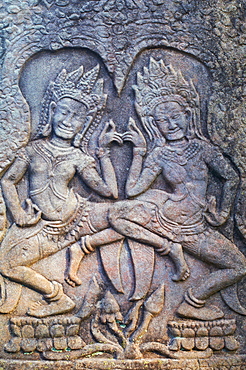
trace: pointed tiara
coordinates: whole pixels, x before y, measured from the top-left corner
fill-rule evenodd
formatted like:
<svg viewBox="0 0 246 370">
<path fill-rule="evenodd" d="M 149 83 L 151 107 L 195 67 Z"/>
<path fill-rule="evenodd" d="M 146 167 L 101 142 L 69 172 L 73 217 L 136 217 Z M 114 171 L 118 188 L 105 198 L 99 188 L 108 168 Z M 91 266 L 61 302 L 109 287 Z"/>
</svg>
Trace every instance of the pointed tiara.
<svg viewBox="0 0 246 370">
<path fill-rule="evenodd" d="M 85 126 L 86 131 L 92 131 L 98 124 L 106 104 L 107 96 L 104 92 L 104 80 L 98 78 L 100 68 L 98 64 L 97 66 L 84 73 L 84 68 L 82 65 L 76 70 L 69 73 L 64 69 L 58 74 L 54 81 L 50 82 L 47 88 L 44 96 L 38 129 L 37 136 L 42 135 L 43 129 L 49 122 L 49 111 L 50 103 L 53 101 L 57 102 L 63 98 L 70 98 L 82 103 L 86 106 L 87 110 L 86 119 L 87 117 L 87 122 Z M 86 135 L 84 131 L 82 135 Z"/>
<path fill-rule="evenodd" d="M 136 104 L 137 110 L 140 110 L 142 114 L 147 115 L 152 113 L 152 111 L 155 107 L 166 99 L 175 97 L 186 105 L 192 107 L 199 107 L 199 96 L 191 80 L 186 82 L 180 70 L 175 71 L 171 64 L 167 66 L 164 63 L 162 59 L 158 61 L 151 57 L 150 59 L 149 68 L 145 67 L 142 75 L 139 71 L 137 74 L 137 85 L 132 86 L 136 94 Z"/>
<path fill-rule="evenodd" d="M 105 96 L 103 93 L 103 80 L 101 79 L 97 80 L 99 72 L 99 65 L 85 73 L 82 65 L 76 70 L 69 73 L 64 69 L 59 73 L 55 80 L 50 83 L 50 88 L 52 91 L 54 96 L 57 101 L 63 98 L 70 98 L 82 103 L 90 110 L 96 108 L 100 102 L 105 100 Z"/>
<path fill-rule="evenodd" d="M 150 121 L 150 117 L 153 116 L 154 110 L 159 104 L 169 101 L 175 101 L 182 106 L 191 108 L 193 112 L 193 126 L 192 131 L 196 133 L 197 136 L 201 137 L 202 135 L 200 128 L 196 128 L 195 126 L 200 124 L 199 112 L 200 106 L 199 96 L 192 81 L 185 80 L 180 70 L 175 71 L 172 65 L 165 65 L 162 59 L 158 61 L 151 57 L 149 63 L 149 67 L 144 67 L 142 75 L 139 71 L 137 74 L 137 84 L 132 86 L 135 91 L 135 104 L 136 110 L 148 135 L 152 140 L 156 135 L 160 137 L 160 134 L 156 128 L 154 123 Z"/>
</svg>

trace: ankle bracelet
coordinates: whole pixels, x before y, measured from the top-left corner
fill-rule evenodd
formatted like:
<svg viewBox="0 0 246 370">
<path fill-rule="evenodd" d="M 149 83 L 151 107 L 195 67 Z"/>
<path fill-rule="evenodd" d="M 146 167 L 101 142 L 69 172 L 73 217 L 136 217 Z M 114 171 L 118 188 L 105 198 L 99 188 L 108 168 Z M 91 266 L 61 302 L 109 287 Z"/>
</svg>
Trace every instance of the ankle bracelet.
<svg viewBox="0 0 246 370">
<path fill-rule="evenodd" d="M 200 300 L 196 298 L 193 294 L 191 290 L 191 288 L 190 288 L 186 291 L 185 296 L 185 301 L 189 304 L 196 308 L 200 308 L 204 306 L 206 302 L 206 300 Z"/>
<path fill-rule="evenodd" d="M 45 294 L 44 297 L 46 301 L 50 302 L 59 300 L 63 294 L 63 289 L 61 284 L 56 281 L 52 281 L 53 287 L 53 289 L 52 293 L 48 294 Z"/>
<path fill-rule="evenodd" d="M 83 237 L 80 240 L 80 245 L 81 249 L 85 254 L 89 254 L 93 252 L 94 252 L 95 248 L 96 247 L 92 247 L 89 241 L 89 235 L 87 235 Z"/>
</svg>

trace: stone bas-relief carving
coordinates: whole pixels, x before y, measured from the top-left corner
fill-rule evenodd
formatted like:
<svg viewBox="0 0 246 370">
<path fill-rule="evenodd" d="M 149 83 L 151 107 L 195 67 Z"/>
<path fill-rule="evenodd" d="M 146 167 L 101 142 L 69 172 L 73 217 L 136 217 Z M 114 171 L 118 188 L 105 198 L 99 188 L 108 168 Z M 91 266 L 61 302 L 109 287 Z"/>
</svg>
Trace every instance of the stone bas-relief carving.
<svg viewBox="0 0 246 370">
<path fill-rule="evenodd" d="M 49 85 L 44 97 L 38 133 L 35 140 L 19 150 L 15 159 L 2 178 L 1 184 L 5 201 L 14 222 L 7 232 L 1 246 L 1 273 L 3 277 L 19 284 L 18 288 L 2 302 L 2 313 L 9 313 L 18 305 L 21 284 L 41 294 L 43 298 L 30 303 L 26 314 L 37 319 L 13 319 L 10 324 L 12 339 L 5 345 L 5 351 L 11 353 L 39 351 L 47 359 L 61 359 L 68 349 L 77 358 L 87 356 L 97 352 L 110 353 L 117 358 L 142 358 L 147 353 L 158 353 L 162 356 L 176 358 L 187 356 L 205 358 L 211 356 L 214 350 L 236 351 L 239 346 L 234 336 L 235 322 L 217 321 L 225 316 L 221 308 L 205 303 L 210 296 L 234 284 L 246 275 L 246 259 L 232 242 L 213 228 L 224 223 L 229 217 L 238 181 L 236 172 L 216 147 L 203 136 L 200 125 L 199 114 L 200 107 L 199 96 L 192 82 L 186 81 L 179 70 L 175 71 L 172 66 L 151 58 L 143 73 L 138 72 L 137 84 L 133 86 L 136 96 L 135 106 L 142 124 L 141 130 L 131 116 L 125 133 L 118 133 L 112 120 L 104 124 L 103 130 L 99 133 L 96 153 L 101 169 L 101 176 L 95 166 L 95 160 L 88 152 L 88 142 L 102 115 L 107 96 L 103 90 L 103 79 L 98 79 L 99 65 L 85 72 L 83 66 L 69 74 L 64 68 Z M 170 323 L 174 337 L 169 344 L 157 341 L 145 342 L 143 338 L 155 316 L 165 309 L 165 281 L 159 281 L 159 287 L 151 293 L 141 291 L 137 283 L 137 264 L 135 264 L 136 278 L 135 290 L 130 299 L 134 302 L 124 318 L 115 296 L 108 290 L 103 292 L 96 279 L 92 280 L 79 311 L 71 316 L 77 304 L 64 292 L 62 284 L 55 280 L 51 281 L 36 271 L 32 264 L 65 248 L 69 249 L 69 261 L 64 280 L 73 287 L 83 284 L 77 274 L 84 256 L 93 253 L 98 246 L 106 250 L 109 244 L 116 248 L 124 242 L 140 247 L 148 246 L 163 258 L 170 257 L 176 271 L 171 275 L 174 284 L 187 280 L 191 274 L 184 255 L 184 251 L 215 267 L 208 277 L 190 286 L 174 315 L 185 318 L 185 322 Z M 129 199 L 106 203 L 91 202 L 81 197 L 68 185 L 76 172 L 89 187 L 105 197 L 118 198 L 117 182 L 110 156 L 110 145 L 114 141 L 121 145 L 126 141 L 133 143 L 133 157 L 126 184 L 126 192 Z M 223 182 L 219 206 L 214 196 L 207 197 L 208 170 L 214 171 Z M 28 170 L 28 196 L 25 209 L 21 206 L 16 186 Z M 95 344 L 86 344 L 79 335 L 79 328 L 89 316 L 90 328 Z M 149 189 L 160 173 L 169 190 Z M 149 151 L 143 131 L 147 133 L 152 144 Z M 56 315 L 65 315 L 64 319 L 55 319 Z M 49 316 L 55 318 L 41 320 Z M 57 357 L 56 350 L 61 351 Z"/>
<path fill-rule="evenodd" d="M 70 244 L 75 243 L 83 234 L 88 235 L 103 228 L 99 214 L 103 212 L 101 205 L 92 211 L 91 204 L 80 198 L 68 185 L 77 170 L 88 185 L 103 195 L 117 198 L 117 187 L 113 168 L 107 150 L 108 143 L 113 140 L 119 140 L 114 130 L 113 123 L 107 124 L 99 139 L 100 145 L 98 149 L 102 166 L 102 172 L 107 175 L 107 180 L 103 181 L 96 170 L 93 158 L 81 152 L 80 149 L 75 149 L 74 145 L 79 146 L 81 139 L 92 124 L 94 117 L 103 106 L 106 98 L 102 90 L 102 81 L 95 82 L 97 77 L 98 67 L 84 74 L 82 67 L 68 75 L 65 70 L 60 73 L 55 81 L 48 88 L 45 98 L 40 127 L 43 135 L 49 135 L 47 139 L 36 140 L 21 151 L 14 162 L 4 175 L 2 181 L 2 188 L 5 200 L 15 223 L 10 229 L 2 244 L 2 259 L 5 263 L 1 273 L 5 276 L 17 282 L 26 285 L 42 294 L 49 305 L 44 305 L 40 302 L 29 308 L 28 315 L 39 317 L 44 317 L 55 314 L 68 312 L 75 306 L 70 298 L 63 293 L 62 286 L 56 282 L 51 282 L 30 268 L 31 264 L 56 252 Z M 24 211 L 20 204 L 15 185 L 29 169 L 29 189 L 30 196 L 27 200 L 27 207 Z M 94 249 L 92 245 L 87 243 L 83 240 L 81 247 L 87 254 Z M 95 223 L 90 216 L 91 211 L 95 216 Z M 70 284 L 71 272 L 66 279 Z M 105 243 L 100 233 L 101 244 Z"/>
<path fill-rule="evenodd" d="M 141 118 L 143 124 L 150 137 L 158 143 L 146 159 L 142 168 L 141 160 L 134 158 L 127 185 L 128 196 L 135 196 L 144 192 L 143 198 L 147 200 L 150 196 L 151 203 L 139 203 L 135 205 L 140 209 L 135 218 L 124 206 L 119 217 L 120 223 L 118 230 L 123 229 L 131 237 L 135 236 L 136 228 L 129 226 L 129 222 L 140 223 L 140 215 L 143 211 L 145 216 L 144 227 L 174 242 L 170 247 L 162 246 L 160 240 L 157 240 L 156 247 L 161 254 L 174 253 L 177 247 L 181 248 L 206 262 L 211 263 L 221 269 L 211 274 L 207 281 L 192 288 L 187 291 L 184 303 L 178 308 L 178 315 L 202 320 L 223 318 L 223 313 L 214 308 L 204 308 L 205 300 L 214 293 L 232 284 L 245 275 L 245 258 L 230 241 L 210 228 L 205 224 L 204 217 L 209 225 L 216 226 L 223 224 L 229 216 L 234 190 L 237 185 L 236 174 L 216 148 L 209 144 L 203 136 L 199 127 L 199 99 L 193 86 L 185 81 L 180 72 L 175 73 L 171 66 L 166 67 L 161 59 L 159 63 L 152 59 L 148 70 L 142 75 L 138 74 L 138 84 L 135 88 L 136 92 L 136 107 Z M 225 181 L 219 208 L 214 196 L 207 200 L 206 193 L 207 178 L 209 169 L 214 171 Z M 161 172 L 170 187 L 171 192 L 147 191 L 150 185 Z M 178 275 L 174 280 L 184 279 L 188 278 L 188 269 L 184 261 L 180 257 L 178 264 L 180 268 Z M 137 128 L 131 137 L 133 142 L 136 136 L 143 138 Z M 154 240 L 155 236 L 151 234 L 149 239 L 140 238 L 149 244 Z M 143 139 L 138 149 L 143 149 Z M 145 210 L 149 206 L 152 212 Z M 151 202 L 155 203 L 154 210 Z"/>
<path fill-rule="evenodd" d="M 18 99 L 0 105 L 0 110 L 9 104 L 4 143 L 2 147 L 0 217 L 1 238 L 0 255 L 0 321 L 0 361 L 3 368 L 23 366 L 57 368 L 69 366 L 96 369 L 114 368 L 127 369 L 158 368 L 183 369 L 245 369 L 244 335 L 246 306 L 243 284 L 246 272 L 243 208 L 243 164 L 239 159 L 240 155 L 228 147 L 223 129 L 219 129 L 216 105 L 225 103 L 218 91 L 225 91 L 219 65 L 222 54 L 203 45 L 203 56 L 183 44 L 177 21 L 185 16 L 175 2 L 136 2 L 86 1 L 80 8 L 80 17 L 71 2 L 46 1 L 34 6 L 37 24 L 45 25 L 44 15 L 63 20 L 62 33 L 58 23 L 53 22 L 52 29 L 47 29 L 50 40 L 38 37 L 38 47 L 29 32 L 35 26 L 26 25 L 31 38 L 20 41 L 23 46 L 36 45 L 14 61 L 15 72 L 10 68 L 11 89 L 16 89 Z M 171 20 L 176 18 L 175 42 L 162 43 L 168 31 L 165 12 Z M 37 83 L 37 93 L 28 87 L 29 75 L 33 80 L 40 74 L 47 82 Z M 20 42 L 10 38 L 10 55 Z M 159 31 L 157 26 L 159 13 L 164 21 Z M 192 1 L 187 9 L 182 3 L 185 14 L 190 14 Z M 60 37 L 59 42 L 50 36 L 53 31 Z M 3 64 L 5 69 L 11 64 L 9 56 Z M 149 42 L 142 42 L 147 28 Z M 80 22 L 86 13 L 86 27 Z M 49 54 L 48 48 L 62 49 Z M 231 80 L 229 68 L 223 70 Z M 3 87 L 7 84 L 5 75 L 3 70 Z M 205 5 L 204 18 L 209 18 Z M 14 140 L 16 127 L 20 132 Z M 7 130 L 13 126 L 12 134 Z"/>
<path fill-rule="evenodd" d="M 2 244 L 2 259 L 5 263 L 1 271 L 2 275 L 27 286 L 43 294 L 48 305 L 38 302 L 28 309 L 28 315 L 39 317 L 68 312 L 74 307 L 73 302 L 63 293 L 62 288 L 57 282 L 50 282 L 28 266 L 70 245 L 70 264 L 66 281 L 72 285 L 81 284 L 76 275 L 76 271 L 84 254 L 90 253 L 98 246 L 115 241 L 121 240 L 126 231 L 121 234 L 114 232 L 114 225 L 118 212 L 117 208 L 102 204 L 98 205 L 87 202 L 76 197 L 72 189 L 68 189 L 67 185 L 77 170 L 85 182 L 96 191 L 105 196 L 112 196 L 117 199 L 117 187 L 114 172 L 110 161 L 107 145 L 113 140 L 122 141 L 121 136 L 115 132 L 113 123 L 107 124 L 99 138 L 100 147 L 96 150 L 101 161 L 102 171 L 107 177 L 106 184 L 102 180 L 94 167 L 94 161 L 92 157 L 81 154 L 79 150 L 74 149 L 74 145 L 78 146 L 77 141 L 85 135 L 83 131 L 88 130 L 91 123 L 84 124 L 86 113 L 86 108 L 91 110 L 100 109 L 100 97 L 90 91 L 95 80 L 96 69 L 83 75 L 83 67 L 68 75 L 64 69 L 48 89 L 44 102 L 41 126 L 43 136 L 51 133 L 49 138 L 35 141 L 18 153 L 17 158 L 2 178 L 2 187 L 5 200 L 15 223 L 8 233 Z M 21 208 L 15 186 L 29 169 L 29 177 L 30 199 L 26 199 L 27 207 L 25 211 Z M 174 279 L 178 281 L 187 277 L 188 271 L 179 246 L 174 244 L 170 253 L 177 264 L 179 274 Z M 76 243 L 84 233 L 86 237 Z M 129 133 L 124 136 L 129 140 Z M 103 81 L 97 81 L 101 85 Z M 88 236 L 93 233 L 93 237 Z"/>
</svg>

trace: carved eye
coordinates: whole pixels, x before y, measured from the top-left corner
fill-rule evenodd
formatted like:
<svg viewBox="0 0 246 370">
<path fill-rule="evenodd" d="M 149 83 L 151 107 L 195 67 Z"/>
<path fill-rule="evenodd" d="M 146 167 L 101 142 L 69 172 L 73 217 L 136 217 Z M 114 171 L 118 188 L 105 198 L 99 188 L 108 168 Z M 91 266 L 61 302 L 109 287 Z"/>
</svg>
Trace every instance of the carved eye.
<svg viewBox="0 0 246 370">
<path fill-rule="evenodd" d="M 167 121 L 167 119 L 165 118 L 160 119 L 156 120 L 156 122 L 161 124 L 162 123 L 166 123 Z"/>
<path fill-rule="evenodd" d="M 172 119 L 176 119 L 180 118 L 180 114 L 177 114 L 173 116 Z"/>
</svg>

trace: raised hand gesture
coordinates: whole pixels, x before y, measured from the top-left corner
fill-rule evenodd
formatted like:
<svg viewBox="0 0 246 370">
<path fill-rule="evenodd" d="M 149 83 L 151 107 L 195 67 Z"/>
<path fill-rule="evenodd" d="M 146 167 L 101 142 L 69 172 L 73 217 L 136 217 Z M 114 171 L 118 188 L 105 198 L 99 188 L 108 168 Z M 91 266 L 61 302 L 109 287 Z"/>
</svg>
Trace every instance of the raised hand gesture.
<svg viewBox="0 0 246 370">
<path fill-rule="evenodd" d="M 217 208 L 217 204 L 215 196 L 211 196 L 208 200 L 207 205 L 207 209 L 204 215 L 208 223 L 213 226 L 219 226 L 225 223 L 225 222 L 228 218 L 229 215 L 228 212 L 221 210 L 223 211 L 218 212 Z"/>
<path fill-rule="evenodd" d="M 103 148 L 104 149 L 109 148 L 110 144 L 114 141 L 115 141 L 120 145 L 124 144 L 122 138 L 120 134 L 116 132 L 115 124 L 114 124 L 113 120 L 110 120 L 110 121 L 106 123 L 98 139 L 99 148 Z"/>
<path fill-rule="evenodd" d="M 146 141 L 141 131 L 137 126 L 136 123 L 133 118 L 130 117 L 128 124 L 127 131 L 123 134 L 123 138 L 125 141 L 129 141 L 132 142 L 135 148 L 140 148 L 144 150 L 146 153 L 147 147 Z"/>
</svg>

